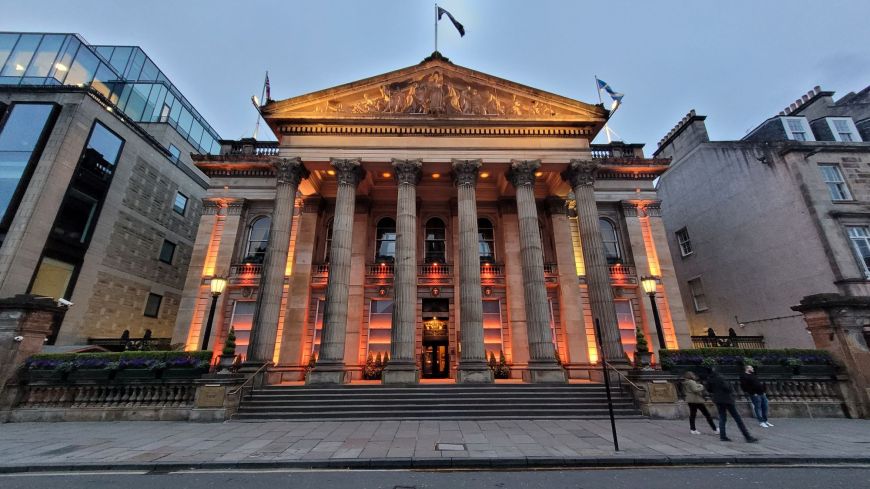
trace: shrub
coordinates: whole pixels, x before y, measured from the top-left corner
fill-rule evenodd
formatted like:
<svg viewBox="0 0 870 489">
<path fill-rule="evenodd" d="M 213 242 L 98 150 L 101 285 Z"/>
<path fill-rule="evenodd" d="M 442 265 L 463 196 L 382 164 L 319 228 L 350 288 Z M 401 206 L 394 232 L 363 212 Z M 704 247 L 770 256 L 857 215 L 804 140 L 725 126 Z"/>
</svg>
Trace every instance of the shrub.
<svg viewBox="0 0 870 489">
<path fill-rule="evenodd" d="M 833 359 L 827 351 L 821 350 L 797 349 L 750 349 L 728 348 L 701 348 L 697 349 L 673 350 L 660 350 L 662 368 L 668 369 L 678 366 L 700 366 L 751 365 L 755 366 L 770 365 L 791 365 L 795 361 L 799 361 L 801 365 L 834 365 Z"/>
<path fill-rule="evenodd" d="M 636 352 L 641 353 L 649 353 L 648 343 L 639 325 L 636 329 Z"/>
<path fill-rule="evenodd" d="M 234 328 L 231 327 L 230 329 L 222 350 L 222 355 L 227 356 L 234 356 L 235 354 L 236 343 L 235 342 L 236 337 L 235 336 Z"/>
<path fill-rule="evenodd" d="M 511 371 L 509 366 L 507 365 L 505 356 L 503 351 L 500 351 L 499 362 L 494 372 L 495 377 L 499 379 L 509 379 Z"/>
</svg>

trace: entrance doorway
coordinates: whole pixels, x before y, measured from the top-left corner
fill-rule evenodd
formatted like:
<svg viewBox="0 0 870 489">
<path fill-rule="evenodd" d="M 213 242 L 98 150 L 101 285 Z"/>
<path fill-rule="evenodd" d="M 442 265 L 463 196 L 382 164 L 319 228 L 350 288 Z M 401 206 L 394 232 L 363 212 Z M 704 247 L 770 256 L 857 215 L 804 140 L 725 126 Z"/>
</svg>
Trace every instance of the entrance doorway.
<svg viewBox="0 0 870 489">
<path fill-rule="evenodd" d="M 423 327 L 421 371 L 422 378 L 449 378 L 449 340 L 448 332 L 449 310 L 449 303 L 447 299 L 422 299 Z"/>
</svg>

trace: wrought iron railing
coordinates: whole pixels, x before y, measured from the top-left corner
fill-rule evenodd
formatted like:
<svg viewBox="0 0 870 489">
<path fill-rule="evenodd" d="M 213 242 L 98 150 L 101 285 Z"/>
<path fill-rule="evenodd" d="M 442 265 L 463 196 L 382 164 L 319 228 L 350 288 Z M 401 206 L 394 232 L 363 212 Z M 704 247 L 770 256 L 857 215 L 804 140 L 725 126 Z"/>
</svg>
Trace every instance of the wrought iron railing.
<svg viewBox="0 0 870 489">
<path fill-rule="evenodd" d="M 692 342 L 694 348 L 724 347 L 740 348 L 749 348 L 760 349 L 765 348 L 764 336 L 691 336 Z"/>
</svg>

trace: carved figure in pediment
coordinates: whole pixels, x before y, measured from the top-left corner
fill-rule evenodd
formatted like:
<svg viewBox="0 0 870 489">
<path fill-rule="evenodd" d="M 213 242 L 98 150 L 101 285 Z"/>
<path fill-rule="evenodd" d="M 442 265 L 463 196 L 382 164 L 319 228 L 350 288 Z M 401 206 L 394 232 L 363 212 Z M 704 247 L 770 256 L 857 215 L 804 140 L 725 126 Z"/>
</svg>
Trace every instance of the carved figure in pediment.
<svg viewBox="0 0 870 489">
<path fill-rule="evenodd" d="M 440 114 L 444 111 L 443 77 L 440 72 L 434 72 L 426 82 L 428 99 L 428 113 L 435 114 Z"/>
<path fill-rule="evenodd" d="M 503 104 L 499 98 L 493 93 L 487 91 L 488 97 L 485 107 L 484 111 L 481 113 L 484 115 L 505 115 L 505 109 Z"/>
<path fill-rule="evenodd" d="M 471 86 L 467 86 L 460 92 L 460 112 L 463 114 L 473 114 L 473 98 L 476 91 L 473 90 Z"/>
<path fill-rule="evenodd" d="M 328 100 L 326 106 L 326 111 L 329 112 L 343 112 L 343 105 L 340 101 L 334 100 Z"/>
<path fill-rule="evenodd" d="M 454 113 L 462 113 L 461 100 L 461 95 L 452 84 L 447 84 L 448 96 L 450 107 Z"/>
</svg>

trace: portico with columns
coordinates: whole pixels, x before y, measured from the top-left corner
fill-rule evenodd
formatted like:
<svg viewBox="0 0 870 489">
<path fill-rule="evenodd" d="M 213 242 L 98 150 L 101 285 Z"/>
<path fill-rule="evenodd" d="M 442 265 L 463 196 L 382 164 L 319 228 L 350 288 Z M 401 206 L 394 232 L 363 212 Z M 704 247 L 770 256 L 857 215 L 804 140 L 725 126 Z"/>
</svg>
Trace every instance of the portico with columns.
<svg viewBox="0 0 870 489">
<path fill-rule="evenodd" d="M 591 145 L 609 115 L 601 105 L 587 104 L 457 66 L 436 53 L 416 66 L 290 99 L 269 102 L 261 109 L 278 142 L 224 141 L 221 154 L 196 158 L 196 165 L 212 179 L 205 203 L 216 211 L 202 218 L 174 340 L 194 348 L 200 344 L 210 279 L 218 275 L 228 277 L 228 290 L 220 300 L 210 343 L 217 352 L 231 327 L 236 331 L 237 351 L 249 364 L 269 364 L 269 381 L 337 384 L 369 380 L 377 362 L 376 381 L 391 384 L 452 381 L 469 384 L 514 381 L 557 383 L 594 378 L 602 353 L 614 365 L 627 365 L 633 356 L 636 328 L 644 332 L 654 352 L 659 348 L 641 276 L 659 277 L 658 305 L 668 347 L 685 344 L 689 335 L 665 246 L 653 180 L 666 169 L 670 161 L 644 158 L 641 144 Z M 603 352 L 596 346 L 595 322 L 601 325 Z M 238 208 L 229 220 L 229 206 Z"/>
</svg>

